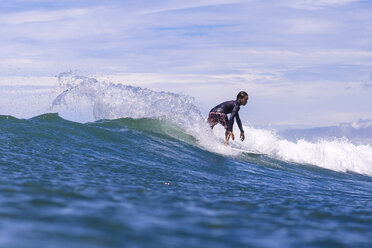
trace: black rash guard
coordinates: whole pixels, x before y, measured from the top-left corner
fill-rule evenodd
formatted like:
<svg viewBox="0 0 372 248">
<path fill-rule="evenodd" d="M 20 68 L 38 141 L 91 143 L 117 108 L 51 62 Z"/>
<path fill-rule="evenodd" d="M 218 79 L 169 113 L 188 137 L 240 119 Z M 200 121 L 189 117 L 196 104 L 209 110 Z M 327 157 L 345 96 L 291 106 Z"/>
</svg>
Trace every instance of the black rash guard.
<svg viewBox="0 0 372 248">
<path fill-rule="evenodd" d="M 232 101 L 227 101 L 220 104 L 213 108 L 210 112 L 217 112 L 227 114 L 231 113 L 230 120 L 228 121 L 227 130 L 232 131 L 234 122 L 234 119 L 235 117 L 239 128 L 242 133 L 244 132 L 243 130 L 241 121 L 238 113 L 240 109 L 240 105 L 239 105 L 238 101 L 230 100 Z"/>
</svg>

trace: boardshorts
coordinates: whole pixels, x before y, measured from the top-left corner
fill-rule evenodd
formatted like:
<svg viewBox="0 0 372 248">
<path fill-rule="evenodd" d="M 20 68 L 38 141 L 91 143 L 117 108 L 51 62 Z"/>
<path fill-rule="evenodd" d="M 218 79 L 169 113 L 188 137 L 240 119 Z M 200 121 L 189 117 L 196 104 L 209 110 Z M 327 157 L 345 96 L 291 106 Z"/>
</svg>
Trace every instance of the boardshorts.
<svg viewBox="0 0 372 248">
<path fill-rule="evenodd" d="M 219 123 L 224 126 L 225 130 L 227 128 L 228 118 L 226 114 L 225 113 L 215 112 L 210 112 L 207 120 L 211 127 Z"/>
</svg>

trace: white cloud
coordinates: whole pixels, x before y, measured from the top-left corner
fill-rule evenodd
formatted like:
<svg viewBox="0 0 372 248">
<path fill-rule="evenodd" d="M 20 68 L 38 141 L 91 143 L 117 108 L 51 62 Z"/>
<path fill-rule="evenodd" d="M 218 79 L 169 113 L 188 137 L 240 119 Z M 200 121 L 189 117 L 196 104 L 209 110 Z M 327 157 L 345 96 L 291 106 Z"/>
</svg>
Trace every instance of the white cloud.
<svg viewBox="0 0 372 248">
<path fill-rule="evenodd" d="M 88 13 L 88 9 L 65 9 L 61 10 L 54 11 L 46 10 L 38 10 L 18 12 L 11 13 L 5 14 L 0 15 L 0 23 L 6 24 L 15 25 L 30 23 L 52 22 L 59 21 L 70 18 L 76 19 Z"/>
<path fill-rule="evenodd" d="M 242 0 L 191 0 L 187 1 L 165 1 L 162 5 L 161 3 L 159 8 L 159 6 L 151 6 L 151 8 L 147 8 L 139 13 L 143 14 L 150 14 L 162 12 L 173 11 L 183 10 L 188 9 L 204 7 L 211 6 L 222 5 L 231 4 L 235 4 L 245 2 Z"/>
<path fill-rule="evenodd" d="M 335 30 L 334 28 L 334 24 L 328 20 L 321 20 L 309 19 L 298 18 L 294 19 L 290 19 L 286 20 L 286 24 L 289 28 L 285 30 L 286 33 L 301 34 L 327 34 L 331 33 Z"/>
<path fill-rule="evenodd" d="M 288 1 L 289 5 L 292 7 L 300 9 L 313 10 L 317 10 L 333 6 L 340 6 L 356 2 L 360 2 L 360 0 L 290 0 L 292 1 Z"/>
</svg>

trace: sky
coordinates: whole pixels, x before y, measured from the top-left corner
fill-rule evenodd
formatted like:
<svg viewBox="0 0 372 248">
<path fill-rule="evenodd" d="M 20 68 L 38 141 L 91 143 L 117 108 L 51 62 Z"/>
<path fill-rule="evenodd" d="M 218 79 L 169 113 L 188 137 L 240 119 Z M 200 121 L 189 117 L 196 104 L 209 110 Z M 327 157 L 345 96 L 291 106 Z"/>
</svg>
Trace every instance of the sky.
<svg viewBox="0 0 372 248">
<path fill-rule="evenodd" d="M 84 74 L 132 85 L 137 85 L 157 90 L 164 90 L 194 96 L 204 114 L 220 102 L 233 99 L 241 89 L 249 93 L 249 102 L 240 112 L 244 123 L 260 126 L 324 126 L 347 122 L 356 122 L 361 119 L 372 119 L 372 1 L 342 0 L 198 0 L 178 1 L 164 0 L 129 0 L 119 1 L 73 0 L 57 1 L 35 0 L 2 0 L 0 6 L 0 77 L 51 77 L 70 70 L 77 70 Z"/>
</svg>

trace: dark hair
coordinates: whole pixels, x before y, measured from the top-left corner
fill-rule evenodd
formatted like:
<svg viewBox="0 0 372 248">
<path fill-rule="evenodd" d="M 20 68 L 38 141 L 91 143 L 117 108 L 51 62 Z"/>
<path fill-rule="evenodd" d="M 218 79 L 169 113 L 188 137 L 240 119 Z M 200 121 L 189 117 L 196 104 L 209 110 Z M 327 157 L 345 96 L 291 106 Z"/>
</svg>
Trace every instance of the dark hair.
<svg viewBox="0 0 372 248">
<path fill-rule="evenodd" d="M 236 99 L 239 100 L 237 99 L 244 98 L 245 96 L 249 96 L 248 95 L 245 91 L 240 91 L 238 94 Z"/>
</svg>

